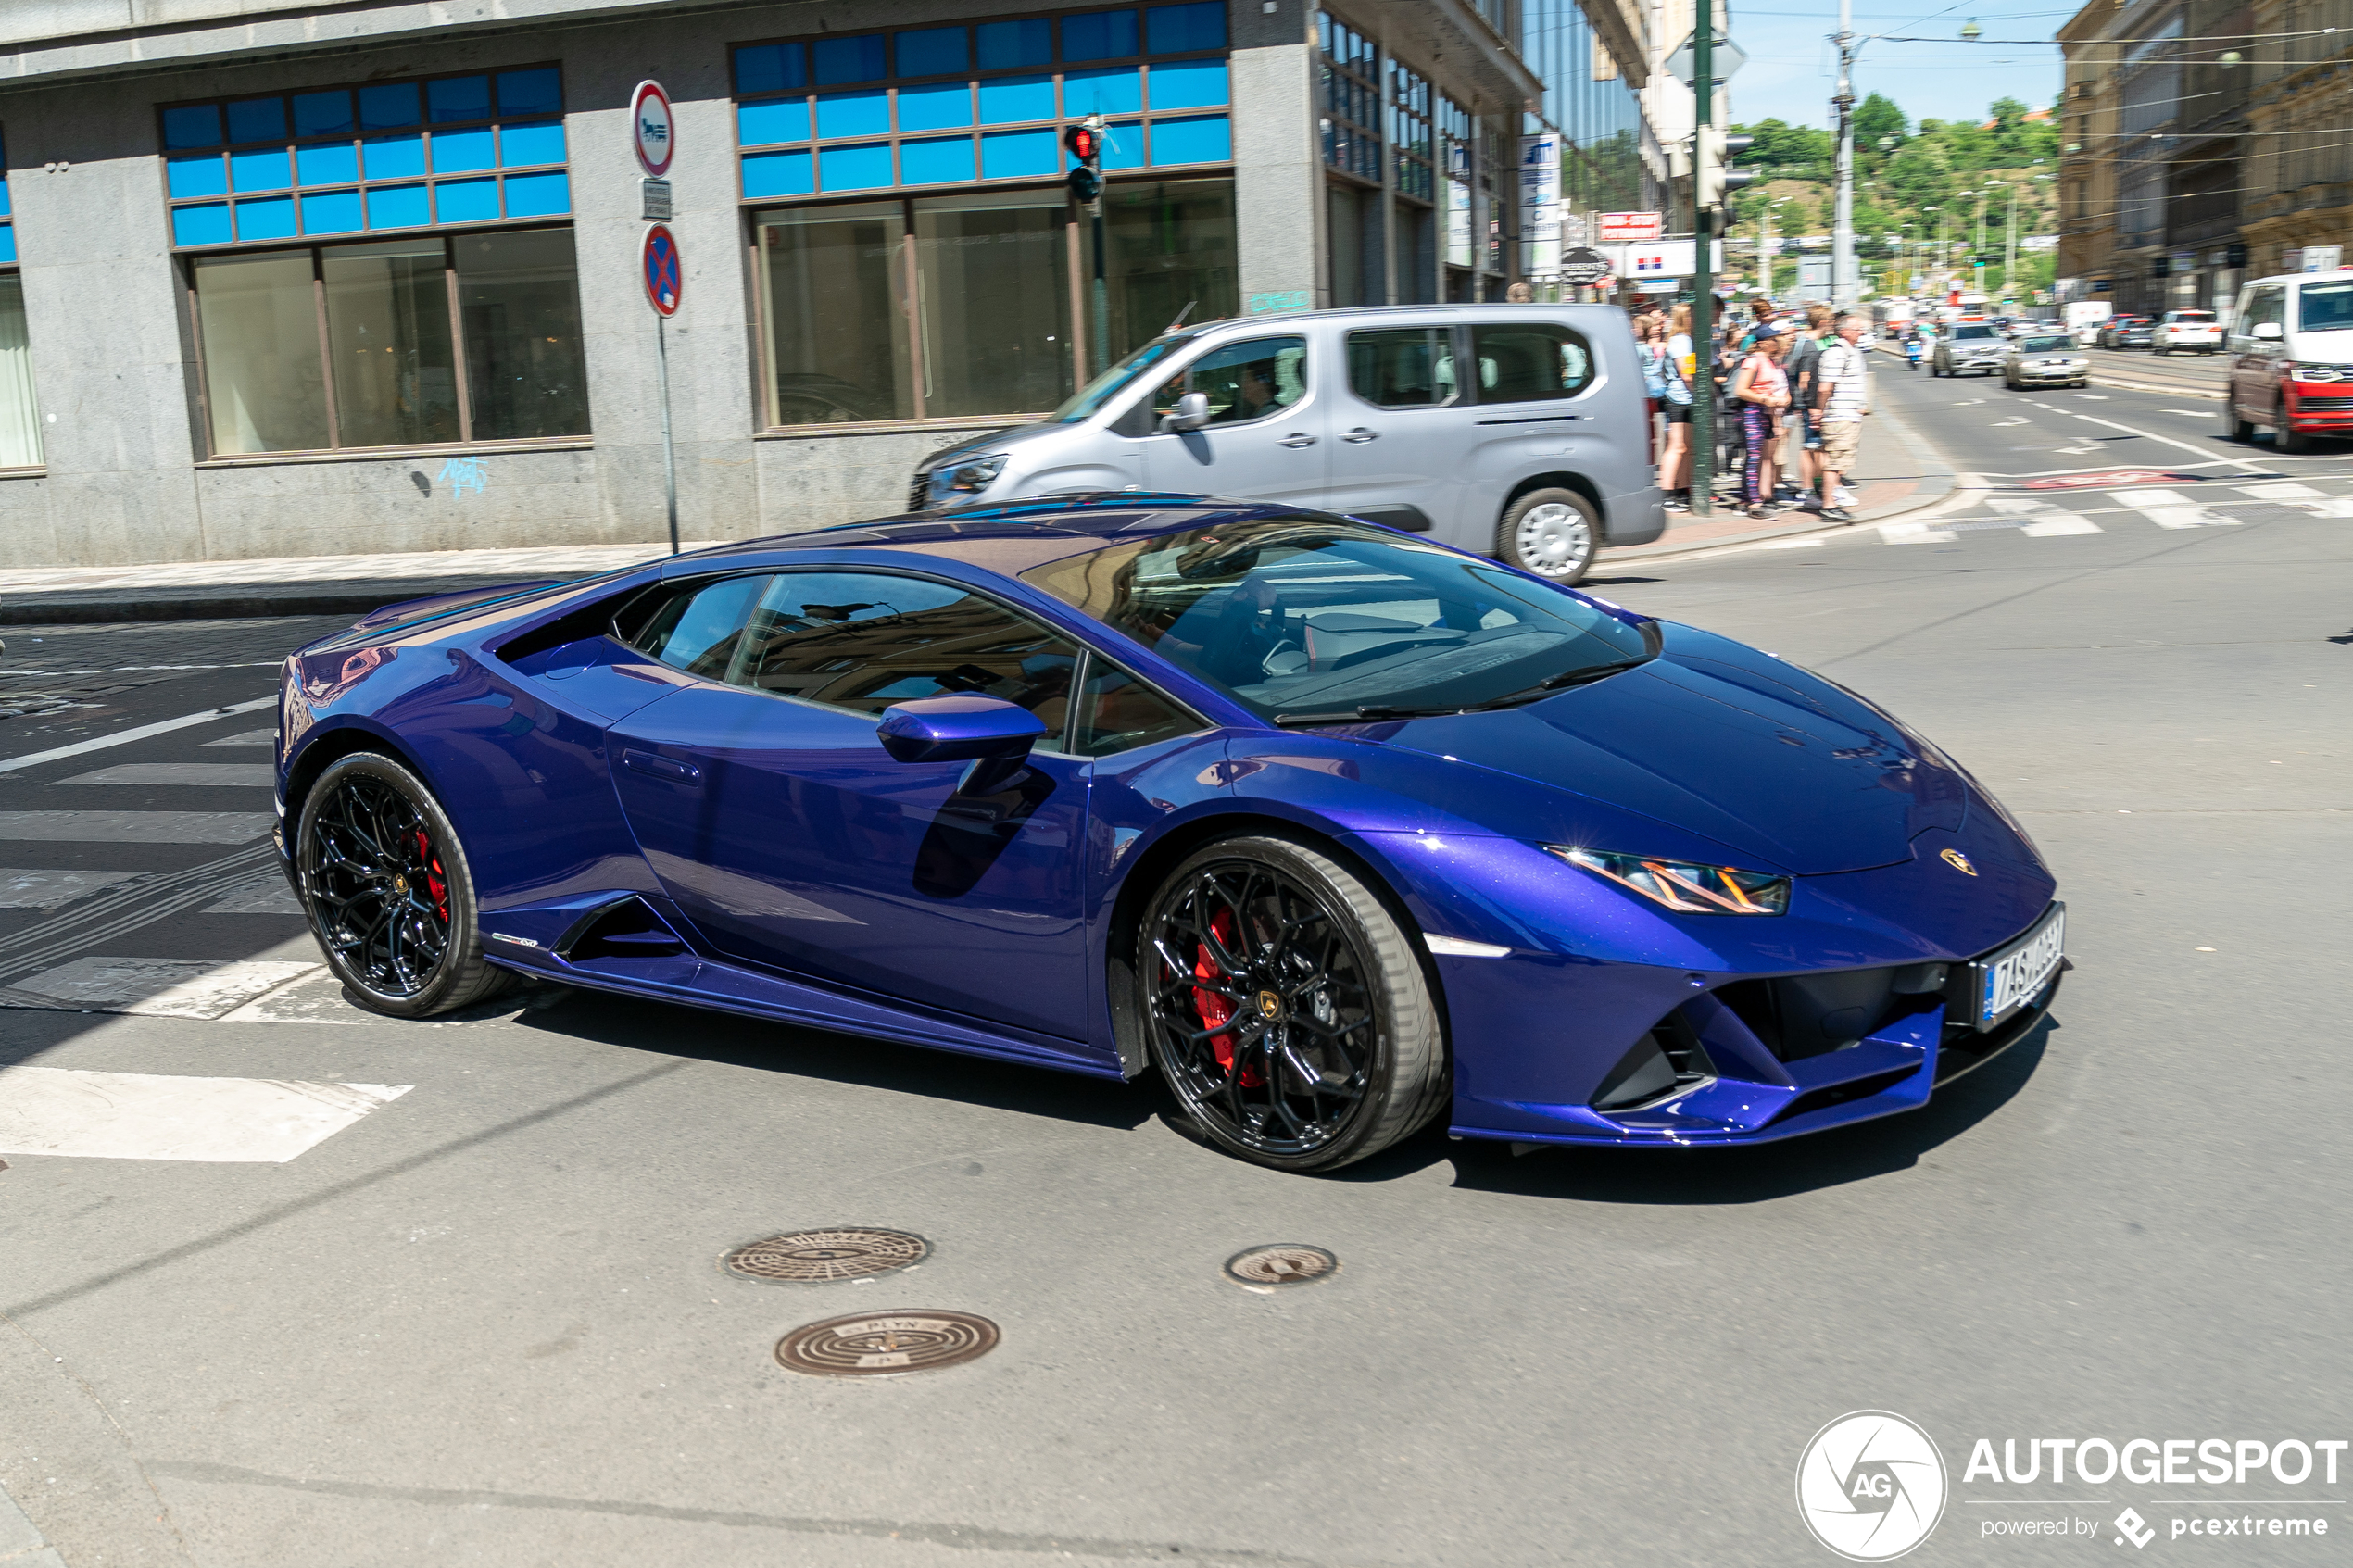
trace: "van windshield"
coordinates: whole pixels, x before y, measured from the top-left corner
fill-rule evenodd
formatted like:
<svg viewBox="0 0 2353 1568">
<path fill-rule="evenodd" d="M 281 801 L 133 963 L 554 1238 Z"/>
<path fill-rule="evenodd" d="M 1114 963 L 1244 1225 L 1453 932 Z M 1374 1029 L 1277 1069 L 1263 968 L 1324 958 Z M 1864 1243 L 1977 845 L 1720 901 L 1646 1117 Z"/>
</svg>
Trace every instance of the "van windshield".
<svg viewBox="0 0 2353 1568">
<path fill-rule="evenodd" d="M 1567 592 L 1466 554 L 1333 519 L 1294 514 L 1227 523 L 1108 547 L 1032 569 L 1023 578 L 1214 685 L 1256 713 L 1280 723 L 1345 722 L 1506 706 L 1537 699 L 1645 661 L 1658 651 L 1655 634 Z"/>
<path fill-rule="evenodd" d="M 2353 330 L 2353 282 L 2305 285 L 2300 291 L 2299 330 L 2307 332 Z"/>
<path fill-rule="evenodd" d="M 1100 374 L 1057 408 L 1050 418 L 1054 422 L 1076 422 L 1086 420 L 1188 341 L 1185 336 L 1165 336 L 1151 341 Z"/>
</svg>

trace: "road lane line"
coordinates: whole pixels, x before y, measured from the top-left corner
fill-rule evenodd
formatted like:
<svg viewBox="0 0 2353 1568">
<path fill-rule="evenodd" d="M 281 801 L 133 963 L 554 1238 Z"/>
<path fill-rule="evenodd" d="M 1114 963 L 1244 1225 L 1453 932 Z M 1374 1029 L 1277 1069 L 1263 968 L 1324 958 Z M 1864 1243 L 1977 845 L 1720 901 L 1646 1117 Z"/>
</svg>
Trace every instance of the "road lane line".
<svg viewBox="0 0 2353 1568">
<path fill-rule="evenodd" d="M 44 763 L 129 743 L 226 717 L 273 708 L 279 699 L 273 696 L 153 723 L 41 752 L 0 759 L 0 775 Z"/>
<path fill-rule="evenodd" d="M 2262 472 L 2265 466 L 2246 459 L 2225 456 L 2219 457 L 2210 446 L 2199 446 L 2184 441 L 2136 429 L 2101 417 L 2077 412 L 2073 417 L 2107 426 L 2130 434 L 2172 445 L 2208 460 L 2232 464 L 2243 470 Z"/>
<path fill-rule="evenodd" d="M 412 1085 L 316 1083 L 118 1073 L 32 1067 L 0 1068 L 0 1152 L 19 1155 L 212 1162 L 287 1162 L 409 1091 Z"/>
</svg>

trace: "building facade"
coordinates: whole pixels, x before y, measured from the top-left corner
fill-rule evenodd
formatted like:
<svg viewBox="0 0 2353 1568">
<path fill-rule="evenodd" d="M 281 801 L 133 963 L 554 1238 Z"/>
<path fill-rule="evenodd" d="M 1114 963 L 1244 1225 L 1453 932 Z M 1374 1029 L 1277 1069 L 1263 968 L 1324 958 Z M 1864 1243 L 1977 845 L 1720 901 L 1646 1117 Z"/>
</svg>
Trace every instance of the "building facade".
<svg viewBox="0 0 2353 1568">
<path fill-rule="evenodd" d="M 1522 114 L 1542 96 L 1505 0 L 1177 0 L 985 8 L 957 0 L 698 6 L 524 0 L 467 12 L 377 0 L 333 6 L 196 0 L 145 22 L 47 0 L 0 0 L 11 53 L 0 56 L 0 521 L 13 564 L 79 564 L 656 540 L 664 529 L 657 353 L 666 345 L 683 530 L 692 539 L 798 531 L 898 510 L 916 462 L 943 444 L 1045 413 L 1168 323 L 1326 306 L 1498 297 L 1520 276 L 1514 176 Z M 673 100 L 673 228 L 682 253 L 683 302 L 659 345 L 640 266 L 646 228 L 631 132 L 633 91 L 650 78 Z M 1067 197 L 1063 132 L 1089 115 L 1105 123 L 1101 264 L 1090 214 Z"/>
</svg>

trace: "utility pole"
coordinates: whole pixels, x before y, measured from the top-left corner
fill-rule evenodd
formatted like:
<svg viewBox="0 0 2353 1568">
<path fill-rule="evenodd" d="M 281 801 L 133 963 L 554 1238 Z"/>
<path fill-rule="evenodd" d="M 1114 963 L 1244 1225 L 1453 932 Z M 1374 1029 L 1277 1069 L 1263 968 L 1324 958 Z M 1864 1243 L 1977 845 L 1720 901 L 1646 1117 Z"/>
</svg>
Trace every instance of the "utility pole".
<svg viewBox="0 0 2353 1568">
<path fill-rule="evenodd" d="M 1855 304 L 1854 281 L 1856 260 L 1853 227 L 1853 95 L 1851 80 L 1855 38 L 1852 27 L 1852 0 L 1840 0 L 1840 29 L 1835 40 L 1839 50 L 1840 72 L 1833 103 L 1838 114 L 1837 174 L 1833 229 L 1831 301 L 1834 310 L 1846 310 Z"/>
<path fill-rule="evenodd" d="M 1772 232 L 1772 216 L 1775 204 L 1768 203 L 1760 212 L 1757 243 L 1757 285 L 1759 293 L 1768 299 L 1773 297 L 1774 242 Z"/>
<path fill-rule="evenodd" d="M 2019 299 L 2015 270 L 2017 256 L 2017 210 L 2019 182 L 2009 185 L 2009 203 L 2006 236 L 2004 291 L 2006 298 L 2015 305 Z"/>
<path fill-rule="evenodd" d="M 1974 281 L 1973 291 L 1983 297 L 1985 292 L 1983 252 L 1984 243 L 1983 203 L 1993 182 L 1989 182 L 1989 190 L 1974 192 L 1976 207 L 1975 220 L 1975 236 L 1971 255 Z"/>
<path fill-rule="evenodd" d="M 1714 95 L 1713 57 L 1714 0 L 1696 0 L 1693 47 L 1694 135 L 1692 162 L 1694 187 L 1694 293 L 1691 333 L 1694 351 L 1692 382 L 1692 516 L 1702 519 L 1711 516 L 1715 459 L 1715 339 L 1713 256 L 1715 221 L 1710 201 L 1722 199 L 1710 192 L 1716 154 L 1711 143 Z"/>
</svg>

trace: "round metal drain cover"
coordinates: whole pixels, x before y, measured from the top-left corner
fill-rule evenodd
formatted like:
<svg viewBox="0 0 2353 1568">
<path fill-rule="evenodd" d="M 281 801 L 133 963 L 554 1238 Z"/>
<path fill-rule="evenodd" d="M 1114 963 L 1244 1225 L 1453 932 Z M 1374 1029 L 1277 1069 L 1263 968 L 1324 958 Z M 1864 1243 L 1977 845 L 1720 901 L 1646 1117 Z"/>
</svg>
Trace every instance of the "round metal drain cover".
<svg viewBox="0 0 2353 1568">
<path fill-rule="evenodd" d="M 804 1231 L 777 1236 L 732 1249 L 721 1258 L 722 1268 L 739 1277 L 766 1282 L 825 1282 L 875 1274 L 912 1266 L 926 1258 L 929 1247 L 924 1238 L 908 1233 L 869 1228 L 843 1228 Z"/>
<path fill-rule="evenodd" d="M 1224 1266 L 1224 1272 L 1233 1282 L 1254 1288 L 1304 1285 L 1326 1278 L 1338 1272 L 1340 1263 L 1334 1254 L 1322 1248 L 1302 1244 L 1277 1244 L 1251 1248 L 1230 1258 Z"/>
<path fill-rule="evenodd" d="M 812 1374 L 839 1376 L 876 1375 L 934 1370 L 975 1360 L 997 1347 L 1000 1332 L 991 1321 L 975 1315 L 948 1311 L 905 1310 L 834 1318 L 798 1327 L 776 1344 L 776 1360 L 786 1369 Z"/>
</svg>

